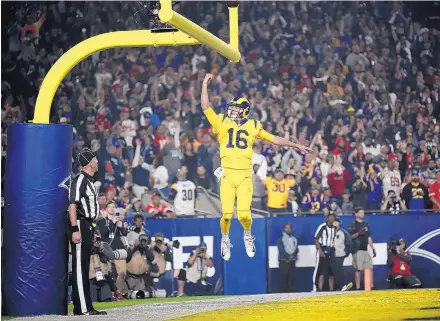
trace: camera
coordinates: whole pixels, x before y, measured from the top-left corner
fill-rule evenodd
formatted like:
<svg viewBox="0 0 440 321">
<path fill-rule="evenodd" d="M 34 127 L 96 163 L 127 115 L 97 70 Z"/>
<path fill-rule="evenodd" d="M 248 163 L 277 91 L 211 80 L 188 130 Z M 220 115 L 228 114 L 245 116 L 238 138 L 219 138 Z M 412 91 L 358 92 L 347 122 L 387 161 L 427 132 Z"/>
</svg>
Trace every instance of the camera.
<svg viewBox="0 0 440 321">
<path fill-rule="evenodd" d="M 203 244 L 199 246 L 199 252 L 202 253 L 206 253 L 207 249 L 207 248 L 206 244 Z"/>
<path fill-rule="evenodd" d="M 400 243 L 397 239 L 391 238 L 390 237 L 389 245 L 389 249 L 391 252 L 396 253 L 397 251 L 397 246 L 401 244 Z"/>
<path fill-rule="evenodd" d="M 150 239 L 148 235 L 141 234 L 139 237 L 139 241 L 140 247 L 145 248 L 147 248 L 150 243 Z"/>
<path fill-rule="evenodd" d="M 172 241 L 165 243 L 161 240 L 156 240 L 156 245 L 154 248 L 155 251 L 159 253 L 161 253 L 162 252 L 160 248 L 163 245 L 165 245 L 167 248 L 168 251 L 170 247 L 176 248 L 176 249 L 180 248 L 180 242 L 177 240 Z"/>
</svg>

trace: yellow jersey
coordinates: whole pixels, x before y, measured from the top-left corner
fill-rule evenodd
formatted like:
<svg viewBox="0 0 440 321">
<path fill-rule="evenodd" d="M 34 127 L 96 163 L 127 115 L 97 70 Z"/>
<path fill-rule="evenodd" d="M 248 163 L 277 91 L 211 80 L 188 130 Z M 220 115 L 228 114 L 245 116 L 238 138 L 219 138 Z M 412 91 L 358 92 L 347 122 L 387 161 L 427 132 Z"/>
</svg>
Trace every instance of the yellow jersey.
<svg viewBox="0 0 440 321">
<path fill-rule="evenodd" d="M 213 129 L 213 133 L 217 135 L 220 148 L 220 152 L 221 166 L 225 168 L 241 170 L 252 170 L 253 145 L 256 138 L 261 139 L 272 143 L 276 137 L 264 130 L 260 122 L 256 120 L 244 119 L 239 123 L 230 119 L 230 118 L 223 114 L 216 114 L 212 108 L 209 108 L 203 111 Z"/>
<path fill-rule="evenodd" d="M 292 179 L 287 179 L 277 180 L 271 177 L 266 177 L 263 183 L 267 189 L 267 195 L 268 197 L 267 206 L 271 208 L 286 208 L 289 194 L 289 190 L 295 186 L 295 181 Z"/>
</svg>

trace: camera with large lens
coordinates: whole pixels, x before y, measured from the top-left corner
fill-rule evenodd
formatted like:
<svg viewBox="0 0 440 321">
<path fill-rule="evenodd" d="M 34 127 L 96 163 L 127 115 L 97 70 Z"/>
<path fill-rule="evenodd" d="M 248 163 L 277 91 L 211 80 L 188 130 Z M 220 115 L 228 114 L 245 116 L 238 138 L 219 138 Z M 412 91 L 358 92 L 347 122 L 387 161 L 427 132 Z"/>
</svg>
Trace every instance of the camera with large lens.
<svg viewBox="0 0 440 321">
<path fill-rule="evenodd" d="M 148 235 L 142 234 L 139 237 L 139 243 L 140 247 L 144 249 L 148 248 L 148 246 L 150 243 L 150 239 Z"/>
<path fill-rule="evenodd" d="M 390 237 L 389 245 L 389 249 L 391 252 L 396 253 L 397 251 L 397 246 L 399 245 L 399 241 L 397 239 L 391 238 Z"/>
<path fill-rule="evenodd" d="M 180 246 L 180 242 L 177 240 L 171 241 L 166 243 L 165 244 L 163 240 L 159 239 L 155 241 L 156 245 L 155 244 L 154 251 L 156 251 L 158 253 L 162 253 L 161 249 L 159 248 L 163 245 L 165 245 L 167 248 L 168 251 L 171 247 L 178 249 Z"/>
</svg>

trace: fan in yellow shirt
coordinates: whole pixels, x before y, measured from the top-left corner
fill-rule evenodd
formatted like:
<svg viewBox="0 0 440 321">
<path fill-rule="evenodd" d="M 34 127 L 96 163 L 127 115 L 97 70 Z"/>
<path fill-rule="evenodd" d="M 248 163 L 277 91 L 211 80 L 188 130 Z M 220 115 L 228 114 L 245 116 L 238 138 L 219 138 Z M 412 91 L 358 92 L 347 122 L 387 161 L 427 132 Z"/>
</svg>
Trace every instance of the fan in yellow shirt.
<svg viewBox="0 0 440 321">
<path fill-rule="evenodd" d="M 208 85 L 212 78 L 212 74 L 207 74 L 202 85 L 201 103 L 203 111 L 212 127 L 213 133 L 217 135 L 220 151 L 221 167 L 217 168 L 214 173 L 220 183 L 220 199 L 222 206 L 222 216 L 220 224 L 222 233 L 221 251 L 222 259 L 230 260 L 230 243 L 229 236 L 230 222 L 233 216 L 235 199 L 237 202 L 237 217 L 244 229 L 244 240 L 246 251 L 249 257 L 253 257 L 255 253 L 254 238 L 251 234 L 252 219 L 251 214 L 251 206 L 253 190 L 252 179 L 252 167 L 253 145 L 256 138 L 261 139 L 276 145 L 294 148 L 304 153 L 312 150 L 308 147 L 296 144 L 284 138 L 266 132 L 259 121 L 247 119 L 250 109 L 250 102 L 244 97 L 236 98 L 229 102 L 226 114 L 216 114 L 209 104 Z"/>
<path fill-rule="evenodd" d="M 292 179 L 285 179 L 282 169 L 277 169 L 274 174 L 274 177 L 266 177 L 263 183 L 267 189 L 267 203 L 268 211 L 272 214 L 281 213 L 287 211 L 287 203 L 289 195 L 290 189 L 295 186 L 295 181 Z"/>
</svg>

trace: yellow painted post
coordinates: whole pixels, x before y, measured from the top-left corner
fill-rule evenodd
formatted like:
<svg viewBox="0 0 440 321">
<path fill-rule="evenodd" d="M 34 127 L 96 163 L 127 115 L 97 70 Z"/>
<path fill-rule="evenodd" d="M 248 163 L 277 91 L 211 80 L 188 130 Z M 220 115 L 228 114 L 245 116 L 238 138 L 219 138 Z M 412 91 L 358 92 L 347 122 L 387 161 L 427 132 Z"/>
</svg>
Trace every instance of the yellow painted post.
<svg viewBox="0 0 440 321">
<path fill-rule="evenodd" d="M 231 8 L 230 9 L 230 18 L 231 16 L 231 9 L 232 9 L 232 17 L 234 17 L 234 10 L 235 12 L 235 21 L 230 21 L 230 31 L 235 34 L 231 33 L 230 38 L 234 38 L 234 45 L 229 45 L 220 39 L 183 16 L 172 10 L 171 4 L 171 0 L 160 0 L 161 8 L 159 12 L 159 17 L 162 23 L 167 23 L 189 35 L 200 41 L 202 44 L 206 45 L 215 50 L 232 62 L 239 62 L 241 55 L 238 49 L 238 8 Z"/>
<path fill-rule="evenodd" d="M 44 79 L 37 98 L 34 116 L 33 123 L 49 124 L 50 110 L 55 93 L 58 87 L 66 75 L 74 66 L 87 57 L 96 52 L 111 48 L 122 47 L 171 46 L 193 45 L 200 44 L 199 41 L 180 31 L 165 33 L 155 33 L 148 30 L 138 30 L 134 31 L 124 31 L 101 34 L 85 40 L 70 49 L 62 56 L 58 60 L 52 67 Z"/>
<path fill-rule="evenodd" d="M 236 7 L 229 7 L 229 18 L 230 42 L 230 46 L 238 51 L 239 51 L 239 43 L 238 22 L 238 6 Z"/>
</svg>

